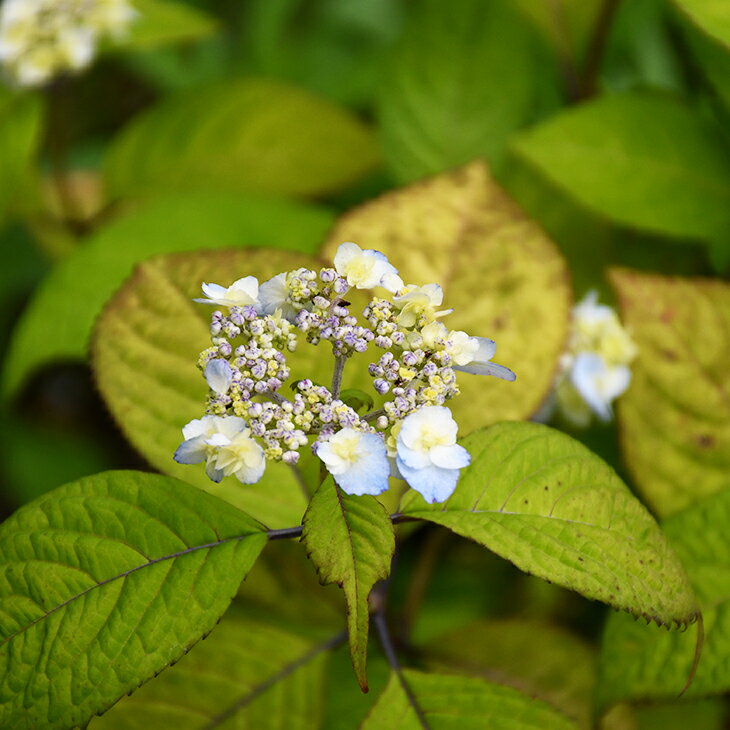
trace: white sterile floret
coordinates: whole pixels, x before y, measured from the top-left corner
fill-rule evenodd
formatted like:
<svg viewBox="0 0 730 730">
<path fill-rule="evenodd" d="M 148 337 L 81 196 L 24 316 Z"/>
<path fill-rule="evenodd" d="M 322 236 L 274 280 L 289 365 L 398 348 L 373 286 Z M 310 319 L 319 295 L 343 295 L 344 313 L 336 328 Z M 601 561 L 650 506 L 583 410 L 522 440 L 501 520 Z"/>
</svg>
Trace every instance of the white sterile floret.
<svg viewBox="0 0 730 730">
<path fill-rule="evenodd" d="M 238 306 L 253 306 L 258 309 L 260 305 L 258 300 L 259 288 L 258 279 L 252 276 L 248 276 L 237 280 L 227 288 L 213 283 L 202 283 L 202 290 L 207 298 L 197 298 L 192 301 L 202 303 L 229 307 Z"/>
<path fill-rule="evenodd" d="M 137 14 L 126 0 L 6 0 L 0 7 L 0 60 L 7 74 L 17 83 L 24 86 L 36 86 L 46 83 L 59 73 L 84 69 L 91 63 L 100 39 L 106 36 L 118 37 L 126 31 L 129 24 Z"/>
<path fill-rule="evenodd" d="M 346 242 L 339 245 L 334 258 L 334 265 L 338 274 L 347 280 L 348 285 L 360 289 L 370 289 L 380 286 L 394 293 L 403 287 L 403 281 L 398 275 L 397 269 L 390 263 L 385 255 L 378 251 L 369 249 L 363 250 L 356 243 Z"/>
<path fill-rule="evenodd" d="M 442 502 L 449 498 L 455 489 L 461 469 L 470 463 L 470 456 L 466 449 L 456 444 L 458 426 L 454 420 L 449 409 L 442 406 L 425 406 L 405 418 L 402 422 L 396 438 L 396 465 L 403 478 L 430 503 Z"/>
<path fill-rule="evenodd" d="M 347 427 L 342 429 L 318 445 L 316 453 L 342 490 L 351 495 L 377 495 L 388 489 L 388 480 L 390 473 L 390 465 L 388 461 L 385 443 L 378 434 L 366 433 Z"/>
<path fill-rule="evenodd" d="M 217 393 L 222 395 L 227 393 L 233 380 L 233 372 L 228 362 L 220 358 L 209 361 L 204 370 L 204 376 L 210 388 Z"/>
<path fill-rule="evenodd" d="M 443 303 L 443 291 L 440 285 L 433 283 L 423 286 L 409 285 L 400 289 L 394 297 L 393 302 L 396 308 L 400 310 L 396 318 L 399 325 L 407 328 L 415 326 L 421 317 L 429 322 L 437 318 L 445 316 L 453 311 L 452 309 L 438 311 L 435 309 Z"/>
<path fill-rule="evenodd" d="M 281 316 L 288 321 L 293 323 L 299 310 L 293 304 L 289 298 L 289 288 L 287 282 L 287 273 L 283 272 L 275 276 L 264 283 L 259 287 L 258 294 L 258 298 L 261 308 L 262 314 L 273 315 L 277 311 L 281 311 Z"/>
<path fill-rule="evenodd" d="M 595 353 L 580 353 L 575 359 L 570 375 L 570 382 L 593 412 L 603 421 L 609 421 L 612 416 L 611 402 L 625 391 L 631 381 L 631 371 L 626 365 L 609 366 L 601 356 Z"/>
<path fill-rule="evenodd" d="M 213 435 L 210 440 L 211 445 L 216 447 L 214 466 L 217 473 L 227 476 L 233 475 L 241 482 L 245 484 L 252 484 L 260 480 L 265 470 L 266 462 L 263 448 L 250 436 L 251 432 L 248 428 L 243 428 L 230 437 L 226 434 L 220 432 Z"/>
<path fill-rule="evenodd" d="M 182 430 L 184 440 L 177 449 L 173 457 L 176 462 L 183 464 L 196 464 L 206 461 L 206 473 L 211 480 L 218 482 L 223 478 L 224 474 L 216 465 L 219 442 L 218 436 L 223 436 L 226 442 L 230 442 L 236 435 L 246 429 L 246 424 L 243 419 L 233 416 L 221 416 L 207 415 L 199 419 L 195 419 L 184 426 Z"/>
<path fill-rule="evenodd" d="M 516 374 L 508 368 L 490 361 L 496 351 L 496 345 L 493 340 L 481 337 L 471 337 L 471 341 L 476 341 L 477 346 L 470 360 L 465 363 L 459 362 L 454 358 L 456 364 L 452 366 L 454 370 L 471 374 L 482 375 L 490 375 L 508 381 L 516 380 Z M 461 347 L 459 352 L 462 360 L 472 352 L 472 348 Z M 450 337 L 455 334 L 460 335 L 467 333 L 451 333 Z"/>
</svg>

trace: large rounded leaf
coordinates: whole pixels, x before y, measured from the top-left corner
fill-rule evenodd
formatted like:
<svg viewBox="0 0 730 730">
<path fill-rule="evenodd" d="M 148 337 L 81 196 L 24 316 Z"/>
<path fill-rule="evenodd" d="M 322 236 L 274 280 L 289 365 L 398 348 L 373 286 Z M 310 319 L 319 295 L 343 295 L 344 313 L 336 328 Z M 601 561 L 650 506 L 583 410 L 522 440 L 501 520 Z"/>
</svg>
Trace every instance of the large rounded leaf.
<svg viewBox="0 0 730 730">
<path fill-rule="evenodd" d="M 611 277 L 618 294 L 622 317 L 639 348 L 639 355 L 632 365 L 633 379 L 628 392 L 620 399 L 618 413 L 624 456 L 642 494 L 653 508 L 662 515 L 670 514 L 725 486 L 730 472 L 730 301 L 730 285 L 718 280 L 665 277 L 615 269 Z"/>
<path fill-rule="evenodd" d="M 604 96 L 565 111 L 521 136 L 515 144 L 515 150 L 547 177 L 593 211 L 619 223 L 679 237 L 716 238 L 730 225 L 730 153 L 721 138 L 720 131 L 697 112 L 677 99 L 656 93 L 635 92 Z"/>
<path fill-rule="evenodd" d="M 664 625 L 684 625 L 698 618 L 698 606 L 684 569 L 653 518 L 609 466 L 580 443 L 558 431 L 535 423 L 503 423 L 472 434 L 461 442 L 472 455 L 472 463 L 463 472 L 453 496 L 443 504 L 428 505 L 413 491 L 406 496 L 401 512 L 406 516 L 430 520 L 481 544 L 515 564 L 518 568 L 613 606 Z"/>
<path fill-rule="evenodd" d="M 674 4 L 704 33 L 723 44 L 730 49 L 730 6 L 721 0 L 673 0 Z"/>
<path fill-rule="evenodd" d="M 110 146 L 105 166 L 110 193 L 121 196 L 136 196 L 145 191 L 163 189 L 224 189 L 247 192 L 310 196 L 339 191 L 371 170 L 378 162 L 377 146 L 369 129 L 350 113 L 304 90 L 274 80 L 250 79 L 199 88 L 163 102 L 131 123 Z"/>
<path fill-rule="evenodd" d="M 32 370 L 49 361 L 84 358 L 92 327 L 104 304 L 130 273 L 136 263 L 156 254 L 214 248 L 262 246 L 311 252 L 318 246 L 332 221 L 330 213 L 319 207 L 288 201 L 221 193 L 199 192 L 159 197 L 102 228 L 54 269 L 35 294 L 16 327 L 5 364 L 3 390 L 8 393 L 18 387 Z"/>
<path fill-rule="evenodd" d="M 347 241 L 385 252 L 407 283 L 440 283 L 445 290 L 444 305 L 456 311 L 444 320 L 452 328 L 497 341 L 496 361 L 517 372 L 517 382 L 509 383 L 494 378 L 459 374 L 462 395 L 450 403 L 463 432 L 501 420 L 529 418 L 538 409 L 552 384 L 558 359 L 566 338 L 571 295 L 565 263 L 550 240 L 531 222 L 490 178 L 483 163 L 477 162 L 458 170 L 391 192 L 346 214 L 338 222 L 325 245 L 324 254 L 331 258 L 340 242 Z"/>
<path fill-rule="evenodd" d="M 730 652 L 730 541 L 727 527 L 730 520 L 730 477 L 726 489 L 667 519 L 662 525 L 672 544 L 685 565 L 698 596 L 704 620 L 704 642 L 694 678 L 685 695 L 699 697 L 727 692 L 730 688 L 730 671 L 728 667 Z M 696 631 L 667 632 L 632 621 L 626 616 L 616 615 L 611 617 L 606 627 L 600 665 L 599 700 L 603 707 L 624 699 L 676 697 L 687 683 L 695 661 Z"/>
<path fill-rule="evenodd" d="M 92 347 L 92 363 L 99 387 L 111 410 L 128 439 L 155 467 L 223 497 L 274 528 L 300 524 L 306 503 L 299 481 L 285 464 L 269 462 L 262 480 L 253 485 L 243 485 L 232 476 L 217 485 L 207 478 L 202 465 L 180 465 L 171 458 L 182 439 L 181 428 L 191 420 L 202 416 L 208 387 L 196 365 L 199 352 L 210 345 L 209 329 L 211 308 L 191 300 L 200 294 L 201 282 L 229 283 L 243 276 L 254 275 L 263 281 L 281 272 L 318 263 L 306 256 L 268 249 L 251 249 L 203 252 L 164 256 L 144 262 L 108 304 L 98 322 Z M 324 349 L 303 345 L 295 356 L 288 356 L 293 378 L 310 377 L 321 383 L 320 368 L 333 361 Z"/>
<path fill-rule="evenodd" d="M 166 477 L 132 472 L 108 472 L 60 487 L 18 511 L 0 527 L 0 726 L 17 730 L 62 730 L 84 724 L 92 714 L 105 710 L 119 698 L 173 663 L 215 625 L 267 540 L 263 526 L 245 514 L 191 486 Z"/>
<path fill-rule="evenodd" d="M 493 730 L 576 730 L 577 726 L 546 703 L 527 696 L 514 689 L 497 685 L 477 678 L 435 674 L 406 670 L 401 676 L 393 672 L 388 685 L 362 726 L 362 730 L 422 730 L 427 727 L 436 730 L 482 730 L 486 728 Z M 404 681 L 409 691 L 404 690 Z"/>
</svg>

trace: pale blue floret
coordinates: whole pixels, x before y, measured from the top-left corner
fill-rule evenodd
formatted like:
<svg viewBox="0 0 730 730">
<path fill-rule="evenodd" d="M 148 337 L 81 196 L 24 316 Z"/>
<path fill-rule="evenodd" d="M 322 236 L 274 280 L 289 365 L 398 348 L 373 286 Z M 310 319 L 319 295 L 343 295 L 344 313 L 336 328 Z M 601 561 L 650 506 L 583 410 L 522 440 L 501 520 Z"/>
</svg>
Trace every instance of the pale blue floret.
<svg viewBox="0 0 730 730">
<path fill-rule="evenodd" d="M 205 368 L 204 376 L 210 388 L 215 392 L 222 395 L 227 393 L 233 380 L 233 373 L 229 363 L 224 359 L 218 358 L 209 361 Z"/>
<path fill-rule="evenodd" d="M 471 374 L 484 375 L 489 375 L 503 379 L 507 381 L 514 381 L 516 377 L 515 373 L 508 368 L 490 361 L 496 351 L 496 345 L 494 341 L 490 339 L 481 337 L 474 337 L 479 343 L 479 347 L 472 361 L 464 366 L 452 365 L 453 370 L 459 371 Z"/>
<path fill-rule="evenodd" d="M 631 380 L 631 371 L 626 365 L 609 366 L 602 356 L 595 353 L 583 352 L 577 355 L 570 374 L 571 382 L 594 413 L 603 421 L 609 421 L 612 417 L 611 401 L 626 390 Z"/>
<path fill-rule="evenodd" d="M 437 503 L 442 502 L 449 498 L 454 491 L 460 475 L 459 469 L 446 469 L 432 465 L 420 468 L 413 468 L 406 465 L 399 457 L 397 463 L 401 475 L 411 487 L 420 493 L 427 503 Z"/>
</svg>

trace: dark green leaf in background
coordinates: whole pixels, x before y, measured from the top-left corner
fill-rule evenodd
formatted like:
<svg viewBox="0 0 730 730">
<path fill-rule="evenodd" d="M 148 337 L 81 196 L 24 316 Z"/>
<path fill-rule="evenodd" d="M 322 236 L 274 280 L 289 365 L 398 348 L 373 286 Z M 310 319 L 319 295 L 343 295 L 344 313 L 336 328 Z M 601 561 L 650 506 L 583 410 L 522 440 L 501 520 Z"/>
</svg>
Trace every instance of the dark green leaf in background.
<svg viewBox="0 0 730 730">
<path fill-rule="evenodd" d="M 115 197 L 137 197 L 149 191 L 207 189 L 275 195 L 314 196 L 341 191 L 373 170 L 379 162 L 379 155 L 372 131 L 349 111 L 300 88 L 275 80 L 249 79 L 223 82 L 169 97 L 130 123 L 111 144 L 106 159 L 105 168 L 110 194 Z"/>
<path fill-rule="evenodd" d="M 514 563 L 518 568 L 621 609 L 664 625 L 684 625 L 697 619 L 698 606 L 685 571 L 652 517 L 607 464 L 577 441 L 560 432 L 536 423 L 503 423 L 473 433 L 461 441 L 472 457 L 472 464 L 464 470 L 453 496 L 443 504 L 428 505 L 413 491 L 405 496 L 401 510 L 404 515 L 433 521 L 479 543 Z"/>
<path fill-rule="evenodd" d="M 326 479 L 316 492 L 304 516 L 303 541 L 323 584 L 338 583 L 344 590 L 347 602 L 349 639 L 353 665 L 360 686 L 367 692 L 367 645 L 369 622 L 368 596 L 375 583 L 388 577 L 395 544 L 393 529 L 389 516 L 378 500 L 371 496 L 353 496 L 345 494 L 330 477 Z"/>
<path fill-rule="evenodd" d="M 215 625 L 266 542 L 264 526 L 229 505 L 175 479 L 136 472 L 108 472 L 62 486 L 22 508 L 0 527 L 0 698 L 0 726 L 17 730 L 61 730 L 83 724 L 93 714 L 107 709 L 115 701 L 174 662 Z"/>
<path fill-rule="evenodd" d="M 393 60 L 387 67 L 380 92 L 379 112 L 384 154 L 387 163 L 400 181 L 407 182 L 463 164 L 478 156 L 486 156 L 493 165 L 500 163 L 505 143 L 511 133 L 538 119 L 548 110 L 558 105 L 557 73 L 537 31 L 518 11 L 510 0 L 453 0 L 447 4 L 440 0 L 424 0 L 416 8 Z"/>
<path fill-rule="evenodd" d="M 4 365 L 3 388 L 6 395 L 15 390 L 33 369 L 50 361 L 84 359 L 93 323 L 105 302 L 131 272 L 134 264 L 156 254 L 214 248 L 263 246 L 308 252 L 315 250 L 333 220 L 331 214 L 323 208 L 296 202 L 212 192 L 197 192 L 184 194 L 162 196 L 114 221 L 98 232 L 58 266 L 42 284 L 18 324 Z"/>
<path fill-rule="evenodd" d="M 727 692 L 730 687 L 728 660 L 730 653 L 730 539 L 727 532 L 730 519 L 730 478 L 728 488 L 667 519 L 662 525 L 674 548 L 686 567 L 700 603 L 704 620 L 705 640 L 695 678 L 685 693 L 689 698 Z M 612 615 L 604 632 L 598 692 L 599 703 L 602 707 L 627 699 L 676 697 L 688 680 L 694 657 L 696 632 L 694 628 L 684 632 L 666 632 L 654 626 L 646 626 L 623 615 Z"/>
<path fill-rule="evenodd" d="M 719 129 L 694 110 L 668 95 L 635 92 L 601 97 L 563 112 L 519 137 L 515 144 L 515 150 L 544 175 L 565 189 L 582 204 L 618 223 L 672 236 L 706 239 L 716 237 L 730 225 L 730 152 L 719 136 Z"/>
</svg>

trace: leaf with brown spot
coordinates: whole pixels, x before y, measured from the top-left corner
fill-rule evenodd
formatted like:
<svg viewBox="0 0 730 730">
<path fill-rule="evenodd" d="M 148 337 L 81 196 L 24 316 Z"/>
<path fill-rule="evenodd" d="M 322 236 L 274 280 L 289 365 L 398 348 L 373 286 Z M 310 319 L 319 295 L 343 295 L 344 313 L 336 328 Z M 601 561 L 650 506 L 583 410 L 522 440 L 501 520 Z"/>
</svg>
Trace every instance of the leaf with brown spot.
<svg viewBox="0 0 730 730">
<path fill-rule="evenodd" d="M 613 270 L 611 278 L 618 294 L 622 316 L 639 348 L 639 355 L 632 366 L 633 379 L 629 390 L 619 401 L 618 416 L 624 457 L 643 496 L 659 514 L 669 515 L 726 486 L 730 469 L 730 285 L 719 280 L 682 278 L 643 274 L 627 270 Z"/>
<path fill-rule="evenodd" d="M 485 164 L 478 161 L 456 170 L 386 194 L 347 213 L 336 224 L 324 248 L 324 255 L 331 258 L 340 242 L 349 241 L 384 252 L 400 272 L 406 283 L 440 283 L 444 289 L 444 306 L 456 309 L 445 321 L 449 327 L 496 340 L 498 349 L 494 360 L 516 371 L 517 383 L 510 383 L 494 378 L 460 374 L 458 382 L 463 394 L 450 404 L 463 431 L 507 419 L 526 419 L 538 410 L 552 384 L 557 362 L 566 338 L 571 296 L 566 265 L 555 246 L 490 177 Z"/>
</svg>

